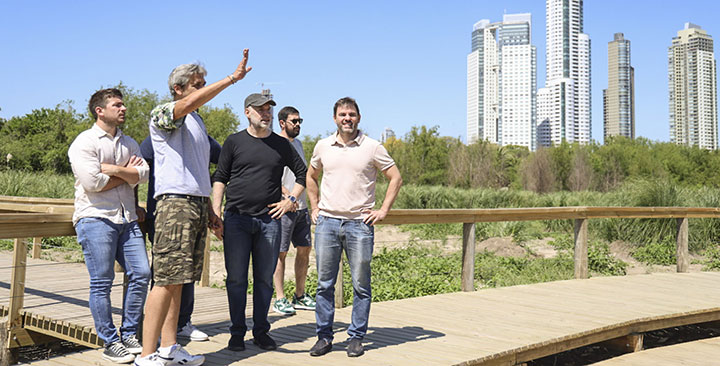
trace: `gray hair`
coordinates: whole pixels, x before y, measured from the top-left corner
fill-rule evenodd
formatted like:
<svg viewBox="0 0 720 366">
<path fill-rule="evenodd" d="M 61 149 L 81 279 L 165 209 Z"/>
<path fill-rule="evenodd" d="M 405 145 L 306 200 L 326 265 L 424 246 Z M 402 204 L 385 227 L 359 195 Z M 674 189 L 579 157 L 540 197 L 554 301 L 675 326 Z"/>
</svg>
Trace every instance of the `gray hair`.
<svg viewBox="0 0 720 366">
<path fill-rule="evenodd" d="M 177 85 L 184 89 L 186 86 L 192 76 L 192 75 L 199 74 L 204 77 L 207 75 L 207 71 L 201 64 L 197 63 L 193 63 L 189 64 L 185 64 L 177 66 L 169 75 L 168 84 L 171 94 L 174 98 L 176 94 L 173 86 Z"/>
</svg>

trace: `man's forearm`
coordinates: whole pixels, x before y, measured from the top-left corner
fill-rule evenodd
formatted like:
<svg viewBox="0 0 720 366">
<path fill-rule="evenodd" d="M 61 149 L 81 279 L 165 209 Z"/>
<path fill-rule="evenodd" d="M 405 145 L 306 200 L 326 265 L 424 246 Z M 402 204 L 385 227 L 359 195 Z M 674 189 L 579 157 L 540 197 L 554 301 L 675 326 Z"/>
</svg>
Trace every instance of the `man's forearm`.
<svg viewBox="0 0 720 366">
<path fill-rule="evenodd" d="M 300 196 L 305 189 L 306 188 L 297 183 L 295 183 L 293 189 L 290 193 L 293 196 L 297 198 Z"/>
<path fill-rule="evenodd" d="M 226 184 L 219 182 L 214 182 L 212 188 L 212 208 L 215 214 L 220 218 L 223 197 L 225 192 Z"/>
<path fill-rule="evenodd" d="M 402 178 L 397 166 L 393 166 L 382 173 L 389 179 L 388 187 L 387 188 L 386 193 L 381 209 L 386 212 L 389 212 L 397 196 L 402 185 Z"/>
<path fill-rule="evenodd" d="M 107 191 L 114 188 L 127 183 L 122 179 L 120 178 L 112 175 L 107 183 L 100 191 L 101 192 Z"/>
<path fill-rule="evenodd" d="M 137 169 L 133 167 L 118 167 L 117 172 L 113 176 L 119 177 L 126 182 L 131 185 L 138 184 L 140 177 L 139 173 Z"/>
</svg>

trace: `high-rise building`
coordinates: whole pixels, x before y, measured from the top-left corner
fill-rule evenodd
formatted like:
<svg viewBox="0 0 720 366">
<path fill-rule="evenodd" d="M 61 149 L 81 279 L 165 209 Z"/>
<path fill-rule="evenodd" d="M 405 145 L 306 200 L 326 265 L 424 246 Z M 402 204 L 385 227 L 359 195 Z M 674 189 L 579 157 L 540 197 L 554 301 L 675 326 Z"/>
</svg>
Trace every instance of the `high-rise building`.
<svg viewBox="0 0 720 366">
<path fill-rule="evenodd" d="M 718 143 L 717 71 L 717 64 L 714 54 L 712 37 L 699 26 L 691 23 L 686 23 L 683 30 L 678 31 L 677 36 L 672 39 L 672 44 L 668 49 L 669 109 L 670 119 L 670 140 L 674 143 L 691 146 L 698 146 L 705 149 L 717 149 Z"/>
<path fill-rule="evenodd" d="M 591 116 L 590 37 L 583 33 L 583 0 L 546 0 L 546 78 L 545 87 L 538 91 L 538 105 L 542 104 L 544 109 L 542 113 L 538 110 L 538 145 L 547 146 L 560 143 L 564 140 L 570 142 L 588 143 L 591 138 Z"/>
<path fill-rule="evenodd" d="M 381 142 L 384 143 L 390 138 L 394 138 L 396 137 L 395 133 L 390 127 L 386 127 L 383 132 L 381 136 Z"/>
<path fill-rule="evenodd" d="M 502 145 L 522 145 L 534 150 L 536 146 L 536 49 L 531 43 L 531 14 L 505 14 L 502 22 L 491 23 L 485 19 L 474 24 L 472 35 L 472 50 L 467 59 L 468 64 L 467 77 L 467 143 L 473 143 L 479 140 L 485 140 Z"/>
<path fill-rule="evenodd" d="M 634 139 L 635 135 L 634 70 L 631 64 L 630 41 L 624 38 L 623 33 L 615 33 L 613 41 L 608 42 L 608 88 L 603 90 L 604 139 L 610 136 L 623 136 Z"/>
</svg>

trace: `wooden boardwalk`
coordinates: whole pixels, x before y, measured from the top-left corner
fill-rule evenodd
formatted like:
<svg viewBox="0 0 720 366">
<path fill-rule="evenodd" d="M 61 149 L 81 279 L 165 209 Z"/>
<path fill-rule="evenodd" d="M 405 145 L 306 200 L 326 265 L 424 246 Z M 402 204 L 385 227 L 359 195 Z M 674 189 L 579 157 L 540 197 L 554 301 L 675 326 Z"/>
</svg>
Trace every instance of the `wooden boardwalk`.
<svg viewBox="0 0 720 366">
<path fill-rule="evenodd" d="M 677 344 L 665 347 L 655 348 L 621 356 L 593 364 L 595 366 L 676 366 L 680 365 L 689 366 L 701 366 L 716 365 L 720 364 L 720 337 L 717 337 L 690 342 Z"/>
<path fill-rule="evenodd" d="M 720 320 L 720 273 L 702 272 L 591 278 L 448 294 L 372 304 L 369 333 L 366 338 L 366 354 L 358 359 L 348 359 L 344 352 L 351 307 L 336 311 L 337 332 L 333 352 L 320 358 L 311 358 L 307 352 L 315 341 L 313 312 L 301 311 L 296 316 L 282 317 L 271 314 L 272 329 L 270 334 L 279 342 L 278 351 L 265 352 L 252 345 L 248 334 L 247 351 L 230 353 L 225 347 L 229 338 L 227 302 L 224 290 L 197 287 L 194 323 L 212 336 L 209 342 L 191 342 L 186 346 L 190 351 L 207 355 L 206 365 L 277 365 L 300 364 L 332 365 L 345 364 L 370 365 L 416 365 L 495 364 L 512 365 L 581 346 L 634 333 L 681 325 Z M 62 264 L 28 259 L 25 311 L 84 327 L 93 328 L 88 305 L 88 276 L 83 264 Z M 32 363 L 34 365 L 56 365 L 111 364 L 100 359 L 100 350 L 90 350 Z M 6 304 L 9 295 L 10 255 L 0 254 L 0 304 Z M 115 313 L 119 324 L 121 280 L 119 275 L 112 294 Z"/>
</svg>

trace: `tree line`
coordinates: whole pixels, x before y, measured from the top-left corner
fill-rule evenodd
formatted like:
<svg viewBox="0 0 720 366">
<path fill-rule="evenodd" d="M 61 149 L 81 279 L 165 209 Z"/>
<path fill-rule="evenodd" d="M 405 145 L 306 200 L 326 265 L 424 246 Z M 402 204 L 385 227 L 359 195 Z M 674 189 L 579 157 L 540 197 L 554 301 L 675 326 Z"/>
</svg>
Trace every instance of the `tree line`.
<svg viewBox="0 0 720 366">
<path fill-rule="evenodd" d="M 483 140 L 466 146 L 459 138 L 439 136 L 438 127 L 415 126 L 402 138 L 391 138 L 383 144 L 395 160 L 406 184 L 443 186 L 461 188 L 485 188 L 527 190 L 542 193 L 562 191 L 590 191 L 607 192 L 615 189 L 627 181 L 658 178 L 686 186 L 704 186 L 717 187 L 720 181 L 720 152 L 638 138 L 634 140 L 620 137 L 610 138 L 604 144 L 592 143 L 584 145 L 566 143 L 532 152 L 521 146 L 499 146 Z M 28 114 L 0 120 L 0 157 L 6 157 L 4 167 L 19 170 L 64 173 L 71 172 L 66 150 L 78 134 L 91 126 L 94 121 L 88 112 L 80 113 L 73 106 L 73 102 L 65 102 L 52 108 L 37 109 Z M 123 132 L 140 142 L 148 135 L 148 123 L 151 109 L 158 104 L 170 100 L 170 95 L 161 96 L 146 89 L 136 90 L 121 83 L 117 86 L 123 93 L 127 111 Z M 221 107 L 203 106 L 199 112 L 204 119 L 209 135 L 221 143 L 240 128 L 240 118 L 228 104 Z M 308 162 L 316 142 L 324 136 L 303 135 L 302 140 Z"/>
<path fill-rule="evenodd" d="M 6 120 L 0 118 L 0 156 L 5 159 L 4 164 L 7 168 L 30 171 L 48 171 L 62 174 L 71 172 L 67 151 L 72 141 L 83 131 L 91 127 L 94 122 L 88 110 L 83 113 L 76 110 L 71 101 L 66 101 L 53 107 L 36 109 L 23 116 L 16 116 Z M 146 89 L 136 90 L 121 83 L 115 87 L 121 90 L 127 110 L 122 131 L 140 143 L 149 135 L 148 125 L 151 110 L 157 105 L 171 100 L 169 95 L 161 96 Z M 236 131 L 240 124 L 240 118 L 229 105 L 214 107 L 205 105 L 201 107 L 198 113 L 203 117 L 209 135 L 221 142 L 228 136 Z"/>
<path fill-rule="evenodd" d="M 630 139 L 622 137 L 610 137 L 605 144 L 592 143 L 585 145 L 565 143 L 548 148 L 541 148 L 534 152 L 519 146 L 501 146 L 483 141 L 468 145 L 456 138 L 439 136 L 437 127 L 415 126 L 403 138 L 386 141 L 385 146 L 396 161 L 405 181 L 411 184 L 447 186 L 461 188 L 488 188 L 525 190 L 541 193 L 564 191 L 591 191 L 606 192 L 614 190 L 626 182 L 636 180 L 661 179 L 684 186 L 702 186 L 717 187 L 720 183 L 720 152 L 679 145 L 667 142 L 656 142 L 643 138 Z"/>
</svg>

